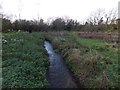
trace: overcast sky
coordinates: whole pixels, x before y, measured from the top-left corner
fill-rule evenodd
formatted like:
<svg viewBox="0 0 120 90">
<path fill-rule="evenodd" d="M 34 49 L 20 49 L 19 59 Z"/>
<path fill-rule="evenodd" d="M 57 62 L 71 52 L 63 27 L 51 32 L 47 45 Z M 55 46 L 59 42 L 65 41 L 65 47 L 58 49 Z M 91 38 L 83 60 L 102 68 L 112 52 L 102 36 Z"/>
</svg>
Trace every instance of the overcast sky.
<svg viewBox="0 0 120 90">
<path fill-rule="evenodd" d="M 62 17 L 66 16 L 73 19 L 77 19 L 78 21 L 86 19 L 90 14 L 93 11 L 97 10 L 98 8 L 102 8 L 102 9 L 104 8 L 106 10 L 111 10 L 113 8 L 117 8 L 118 6 L 118 1 L 120 1 L 120 0 L 2 0 L 2 4 L 4 12 L 10 14 L 12 14 L 18 16 L 15 18 L 18 18 L 19 14 L 20 11 L 21 13 L 21 18 L 24 19 L 38 19 L 38 14 L 39 12 L 39 17 L 44 19 L 46 20 L 51 17 Z"/>
</svg>

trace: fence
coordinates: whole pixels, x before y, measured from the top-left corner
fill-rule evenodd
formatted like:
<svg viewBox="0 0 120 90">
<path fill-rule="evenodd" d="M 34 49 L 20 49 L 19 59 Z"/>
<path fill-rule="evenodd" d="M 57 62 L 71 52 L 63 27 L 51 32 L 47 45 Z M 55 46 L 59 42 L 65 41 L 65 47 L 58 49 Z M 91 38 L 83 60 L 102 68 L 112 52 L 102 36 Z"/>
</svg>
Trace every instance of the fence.
<svg viewBox="0 0 120 90">
<path fill-rule="evenodd" d="M 115 33 L 109 32 L 111 33 L 105 32 L 77 32 L 77 34 L 81 37 L 87 38 L 91 38 L 102 39 L 108 41 L 117 41 L 118 43 L 119 37 L 119 33 Z"/>
</svg>

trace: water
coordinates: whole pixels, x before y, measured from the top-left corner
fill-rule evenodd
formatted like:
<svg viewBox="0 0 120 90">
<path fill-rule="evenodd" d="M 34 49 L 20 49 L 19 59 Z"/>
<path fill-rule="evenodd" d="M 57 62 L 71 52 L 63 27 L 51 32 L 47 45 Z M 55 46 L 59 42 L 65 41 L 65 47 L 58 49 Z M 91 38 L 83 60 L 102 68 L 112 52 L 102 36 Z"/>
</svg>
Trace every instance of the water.
<svg viewBox="0 0 120 90">
<path fill-rule="evenodd" d="M 46 40 L 44 44 L 46 51 L 47 49 L 47 51 L 49 55 L 49 60 L 50 64 L 47 74 L 47 79 L 50 84 L 50 88 L 77 88 L 77 86 L 73 80 L 66 66 L 63 61 L 63 60 L 59 54 L 55 53 L 51 44 L 47 41 Z"/>
</svg>

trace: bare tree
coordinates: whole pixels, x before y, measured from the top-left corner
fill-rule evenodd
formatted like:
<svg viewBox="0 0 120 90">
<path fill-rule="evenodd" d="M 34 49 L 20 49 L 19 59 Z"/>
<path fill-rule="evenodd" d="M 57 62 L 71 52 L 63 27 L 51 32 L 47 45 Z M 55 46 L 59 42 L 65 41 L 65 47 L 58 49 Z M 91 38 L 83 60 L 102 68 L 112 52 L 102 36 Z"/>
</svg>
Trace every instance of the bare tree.
<svg viewBox="0 0 120 90">
<path fill-rule="evenodd" d="M 117 13 L 118 13 L 116 8 L 114 9 L 113 9 L 109 11 L 105 14 L 105 20 L 106 30 L 111 30 L 109 31 L 117 29 Z"/>
<path fill-rule="evenodd" d="M 105 32 L 107 29 L 109 31 L 117 29 L 117 13 L 118 13 L 116 8 L 114 9 L 109 10 L 111 11 L 105 12 L 105 9 L 98 9 L 98 10 L 91 13 L 87 20 L 87 22 L 89 26 L 88 30 L 89 29 L 92 28 L 94 25 L 94 29 L 103 30 L 104 28 Z"/>
<path fill-rule="evenodd" d="M 105 14 L 106 22 L 104 23 L 108 24 L 112 23 L 110 24 L 115 23 L 116 23 L 117 15 L 117 9 L 113 9 L 111 10 Z"/>
<path fill-rule="evenodd" d="M 103 22 L 101 22 L 103 18 L 105 13 L 105 9 L 98 9 L 98 10 L 91 13 L 87 20 L 88 23 L 91 24 L 96 25 L 101 23 Z"/>
</svg>

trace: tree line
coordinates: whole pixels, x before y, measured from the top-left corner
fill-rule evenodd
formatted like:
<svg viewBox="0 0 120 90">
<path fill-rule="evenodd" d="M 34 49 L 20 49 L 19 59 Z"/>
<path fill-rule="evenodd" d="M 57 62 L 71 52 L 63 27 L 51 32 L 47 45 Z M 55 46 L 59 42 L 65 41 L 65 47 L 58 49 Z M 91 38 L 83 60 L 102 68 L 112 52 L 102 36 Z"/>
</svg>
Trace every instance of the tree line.
<svg viewBox="0 0 120 90">
<path fill-rule="evenodd" d="M 114 10 L 111 10 L 108 14 L 104 13 L 104 10 L 98 9 L 98 10 L 92 13 L 91 14 L 86 20 L 85 22 L 81 24 L 81 23 L 76 20 L 70 19 L 66 19 L 59 17 L 54 20 L 52 20 L 50 24 L 46 23 L 43 19 L 37 20 L 28 20 L 22 19 L 16 20 L 13 22 L 8 18 L 4 16 L 3 15 L 2 24 L 2 28 L 3 32 L 14 31 L 20 31 L 18 30 L 23 31 L 33 32 L 46 31 L 102 31 L 104 32 L 109 31 L 113 31 L 113 32 L 118 30 L 118 21 L 117 16 Z"/>
</svg>

